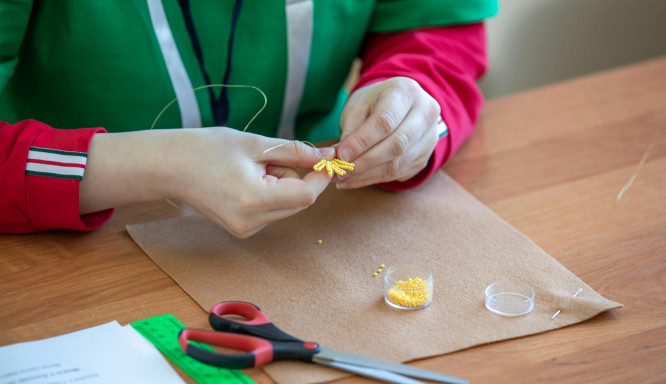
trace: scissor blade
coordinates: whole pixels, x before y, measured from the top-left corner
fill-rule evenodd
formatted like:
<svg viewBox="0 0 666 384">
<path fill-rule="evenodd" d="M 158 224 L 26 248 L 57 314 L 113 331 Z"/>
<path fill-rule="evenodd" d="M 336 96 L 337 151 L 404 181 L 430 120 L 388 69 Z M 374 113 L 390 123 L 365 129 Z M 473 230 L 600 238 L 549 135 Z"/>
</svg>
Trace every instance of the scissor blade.
<svg viewBox="0 0 666 384">
<path fill-rule="evenodd" d="M 340 370 L 375 379 L 382 382 L 394 384 L 425 384 L 424 382 L 415 380 L 392 372 L 373 368 L 357 366 L 325 360 L 317 360 L 313 359 L 316 363 Z"/>
<path fill-rule="evenodd" d="M 313 356 L 313 362 L 329 365 L 324 362 L 332 362 L 341 363 L 350 366 L 364 367 L 391 372 L 411 377 L 435 381 L 444 383 L 459 384 L 469 384 L 468 381 L 448 375 L 421 368 L 393 362 L 386 360 L 322 347 L 320 352 Z"/>
</svg>

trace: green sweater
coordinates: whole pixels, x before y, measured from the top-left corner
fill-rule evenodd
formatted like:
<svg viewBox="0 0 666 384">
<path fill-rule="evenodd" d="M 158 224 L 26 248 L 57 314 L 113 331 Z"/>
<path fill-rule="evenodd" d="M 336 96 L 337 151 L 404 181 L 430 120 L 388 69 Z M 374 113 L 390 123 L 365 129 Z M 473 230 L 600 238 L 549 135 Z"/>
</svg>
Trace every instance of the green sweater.
<svg viewBox="0 0 666 384">
<path fill-rule="evenodd" d="M 175 57 L 180 57 L 190 89 L 206 85 L 177 0 L 131 0 L 109 1 L 70 0 L 48 1 L 0 0 L 0 120 L 12 123 L 27 119 L 36 119 L 58 128 L 103 127 L 112 132 L 148 129 L 164 106 L 176 97 L 175 87 L 160 38 L 170 34 L 176 48 Z M 338 97 L 353 60 L 358 56 L 365 34 L 369 32 L 392 32 L 424 27 L 476 22 L 494 14 L 497 7 L 495 0 L 307 0 L 301 1 L 247 0 L 242 3 L 234 38 L 230 84 L 254 85 L 267 94 L 268 106 L 249 128 L 249 132 L 275 137 L 286 112 L 294 115 L 293 136 L 299 139 L 314 141 L 337 137 L 340 109 L 344 98 Z M 220 83 L 227 67 L 227 52 L 234 1 L 208 0 L 191 0 L 192 16 L 202 48 L 205 67 L 213 83 Z M 242 129 L 263 104 L 263 97 L 253 89 L 233 88 L 228 90 L 230 103 L 229 126 Z M 196 105 L 201 126 L 214 126 L 208 91 L 202 90 L 189 95 Z M 177 128 L 184 125 L 182 105 L 175 103 L 159 120 L 156 128 Z M 162 11 L 168 28 L 160 30 L 156 22 Z M 290 95 L 287 91 L 289 81 L 301 82 Z M 301 57 L 289 49 L 301 48 Z M 285 107 L 285 100 L 290 97 L 291 106 Z"/>
</svg>

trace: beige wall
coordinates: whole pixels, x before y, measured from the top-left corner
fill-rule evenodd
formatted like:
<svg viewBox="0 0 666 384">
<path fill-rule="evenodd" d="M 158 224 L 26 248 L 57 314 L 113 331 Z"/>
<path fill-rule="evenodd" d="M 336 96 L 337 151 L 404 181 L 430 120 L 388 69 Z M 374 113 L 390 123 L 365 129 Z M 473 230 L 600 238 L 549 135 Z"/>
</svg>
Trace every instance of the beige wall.
<svg viewBox="0 0 666 384">
<path fill-rule="evenodd" d="M 581 75 L 666 54 L 666 0 L 500 0 L 500 14 L 487 22 L 490 69 L 480 83 L 487 99 Z"/>
</svg>

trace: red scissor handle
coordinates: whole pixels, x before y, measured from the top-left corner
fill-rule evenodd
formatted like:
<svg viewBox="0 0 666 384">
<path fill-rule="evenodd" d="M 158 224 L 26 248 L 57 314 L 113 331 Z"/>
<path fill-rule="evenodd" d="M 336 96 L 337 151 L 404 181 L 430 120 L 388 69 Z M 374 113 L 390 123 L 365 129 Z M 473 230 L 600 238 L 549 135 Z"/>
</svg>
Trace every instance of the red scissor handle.
<svg viewBox="0 0 666 384">
<path fill-rule="evenodd" d="M 214 329 L 218 331 L 236 333 L 260 337 L 266 339 L 277 341 L 284 341 L 303 342 L 303 341 L 288 334 L 278 328 L 273 324 L 259 307 L 251 303 L 239 301 L 226 301 L 217 304 L 210 310 L 209 317 L 209 322 Z M 243 317 L 243 321 L 227 317 L 227 315 L 233 315 Z"/>
<path fill-rule="evenodd" d="M 198 360 L 208 364 L 231 369 L 240 369 L 261 366 L 276 360 L 292 360 L 311 361 L 313 356 L 322 349 L 316 342 L 305 342 L 290 335 L 277 328 L 256 305 L 247 302 L 231 301 L 217 304 L 211 310 L 209 316 L 210 325 L 218 332 L 192 329 L 185 329 L 180 332 L 178 339 L 181 347 L 186 354 Z M 195 341 L 239 351 L 248 352 L 243 354 L 224 354 L 194 346 L 190 341 Z M 245 321 L 224 317 L 228 315 L 242 316 Z"/>
<path fill-rule="evenodd" d="M 240 301 L 225 301 L 217 304 L 211 308 L 210 313 L 221 317 L 227 315 L 235 315 L 240 316 L 246 319 L 242 324 L 255 325 L 270 323 L 270 321 L 259 307 L 251 303 Z"/>
<path fill-rule="evenodd" d="M 270 341 L 256 337 L 229 333 L 190 329 L 184 329 L 179 333 L 178 340 L 183 351 L 188 355 L 204 363 L 230 369 L 239 369 L 262 366 L 273 361 L 274 355 L 274 346 Z M 227 354 L 219 353 L 198 347 L 190 343 L 190 341 L 195 341 L 235 350 L 249 352 L 244 354 Z"/>
</svg>

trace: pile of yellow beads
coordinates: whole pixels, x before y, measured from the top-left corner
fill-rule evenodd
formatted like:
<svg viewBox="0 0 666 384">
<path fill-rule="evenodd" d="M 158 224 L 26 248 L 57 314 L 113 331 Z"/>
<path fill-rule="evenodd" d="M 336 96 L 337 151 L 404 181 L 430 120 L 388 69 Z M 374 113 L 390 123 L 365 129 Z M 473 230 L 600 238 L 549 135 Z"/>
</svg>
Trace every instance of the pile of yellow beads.
<svg viewBox="0 0 666 384">
<path fill-rule="evenodd" d="M 318 172 L 326 168 L 329 177 L 333 177 L 333 172 L 341 176 L 345 175 L 346 173 L 344 169 L 346 169 L 350 171 L 354 171 L 354 163 L 350 163 L 337 158 L 331 161 L 323 159 L 313 166 L 313 169 Z"/>
<path fill-rule="evenodd" d="M 418 278 L 411 278 L 406 281 L 399 280 L 395 288 L 388 288 L 387 297 L 392 303 L 402 307 L 419 307 L 425 305 L 430 301 L 431 297 L 430 289 L 428 287 L 428 283 Z"/>
</svg>

